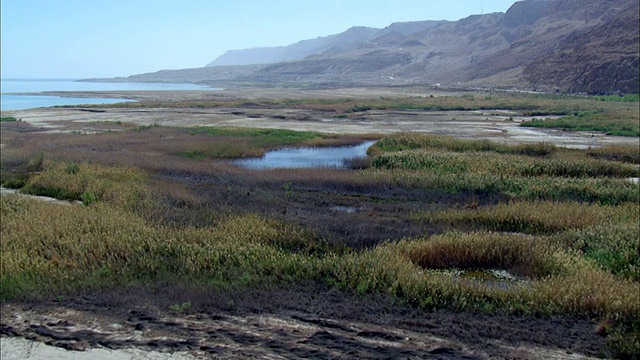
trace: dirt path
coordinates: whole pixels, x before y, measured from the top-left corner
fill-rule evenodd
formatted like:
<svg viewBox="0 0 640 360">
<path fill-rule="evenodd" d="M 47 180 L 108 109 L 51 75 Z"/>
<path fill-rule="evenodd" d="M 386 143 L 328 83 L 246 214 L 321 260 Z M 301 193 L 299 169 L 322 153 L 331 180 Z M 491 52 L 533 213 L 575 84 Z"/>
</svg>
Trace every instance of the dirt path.
<svg viewBox="0 0 640 360">
<path fill-rule="evenodd" d="M 209 357 L 233 359 L 256 358 L 268 359 L 307 358 L 325 359 L 348 358 L 387 359 L 391 358 L 478 359 L 498 358 L 509 359 L 587 359 L 598 355 L 603 346 L 603 339 L 594 333 L 594 325 L 589 320 L 566 317 L 543 318 L 444 312 L 424 312 L 394 302 L 390 298 L 374 295 L 362 296 L 314 286 L 305 288 L 281 289 L 263 289 L 227 292 L 204 292 L 192 289 L 174 289 L 152 288 L 93 294 L 81 297 L 39 303 L 3 305 L 0 333 L 6 336 L 17 336 L 74 351 L 101 349 L 129 358 L 132 350 L 149 352 L 145 355 L 174 353 L 175 358 L 205 358 Z"/>
</svg>

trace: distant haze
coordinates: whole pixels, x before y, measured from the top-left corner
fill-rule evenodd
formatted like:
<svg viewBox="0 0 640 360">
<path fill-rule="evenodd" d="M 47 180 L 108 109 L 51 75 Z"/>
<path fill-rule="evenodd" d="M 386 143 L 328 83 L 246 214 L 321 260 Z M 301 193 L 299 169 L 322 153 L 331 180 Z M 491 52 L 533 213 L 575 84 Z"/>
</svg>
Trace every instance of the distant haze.
<svg viewBox="0 0 640 360">
<path fill-rule="evenodd" d="M 506 11 L 515 0 L 455 0 L 451 1 L 419 0 L 238 0 L 231 1 L 211 0 L 55 0 L 2 0 L 1 5 L 1 78 L 75 78 L 124 76 L 160 70 L 203 67 L 228 50 L 287 45 L 306 39 L 340 33 L 353 26 L 382 28 L 394 22 L 425 20 L 455 20 L 475 14 Z"/>
</svg>

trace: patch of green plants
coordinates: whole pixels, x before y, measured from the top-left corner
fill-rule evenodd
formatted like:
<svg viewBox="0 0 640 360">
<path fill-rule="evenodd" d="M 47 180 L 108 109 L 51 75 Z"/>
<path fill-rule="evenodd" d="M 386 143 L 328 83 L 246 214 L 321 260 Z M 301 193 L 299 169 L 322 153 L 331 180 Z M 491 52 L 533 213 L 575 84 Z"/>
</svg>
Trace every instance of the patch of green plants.
<svg viewBox="0 0 640 360">
<path fill-rule="evenodd" d="M 637 317 L 625 317 L 615 319 L 609 323 L 607 321 L 607 328 L 604 332 L 604 335 L 607 335 L 607 343 L 617 358 L 622 359 L 637 359 L 640 352 L 640 319 Z"/>
<path fill-rule="evenodd" d="M 62 200 L 73 200 L 82 201 L 86 206 L 99 201 L 105 201 L 128 208 L 134 208 L 142 205 L 146 197 L 145 174 L 137 169 L 129 167 L 112 167 L 86 163 L 78 163 L 59 160 L 44 166 L 44 171 L 40 173 L 30 177 L 22 190 L 24 193 L 50 197 Z"/>
<path fill-rule="evenodd" d="M 504 154 L 516 154 L 532 156 L 549 156 L 557 151 L 556 146 L 546 143 L 523 144 L 515 145 L 503 144 L 486 140 L 471 140 L 417 133 L 398 133 L 384 138 L 378 141 L 370 148 L 369 153 L 371 155 L 382 152 L 394 152 L 407 150 L 426 149 L 433 149 L 457 152 L 494 152 Z"/>
<path fill-rule="evenodd" d="M 28 173 L 21 172 L 5 171 L 0 171 L 0 186 L 7 188 L 14 189 L 18 189 L 23 187 L 27 183 L 30 176 Z"/>
<path fill-rule="evenodd" d="M 622 96 L 617 95 L 601 96 L 597 96 L 594 98 L 600 101 L 613 102 L 640 102 L 640 94 L 625 94 Z"/>
<path fill-rule="evenodd" d="M 98 200 L 97 199 L 96 195 L 92 192 L 85 192 L 80 195 L 81 202 L 82 200 L 83 205 L 88 206 L 96 202 Z"/>
<path fill-rule="evenodd" d="M 387 182 L 398 186 L 431 190 L 435 189 L 453 194 L 468 193 L 487 194 L 501 194 L 515 200 L 537 200 L 595 202 L 606 205 L 614 205 L 632 201 L 640 201 L 640 196 L 636 185 L 624 179 L 597 178 L 561 178 L 545 176 L 536 177 L 508 176 L 497 173 L 471 173 L 467 174 L 446 172 L 436 173 L 432 171 L 419 171 L 407 169 L 378 169 L 372 168 L 363 171 L 372 179 Z"/>
<path fill-rule="evenodd" d="M 284 143 L 291 141 L 299 141 L 308 140 L 320 136 L 320 133 L 313 132 L 297 131 L 282 129 L 270 129 L 250 128 L 230 127 L 208 126 L 199 126 L 197 127 L 186 128 L 185 131 L 190 134 L 204 134 L 214 136 L 239 137 L 268 137 L 276 139 L 283 139 Z"/>
<path fill-rule="evenodd" d="M 517 232 L 538 235 L 553 234 L 600 225 L 612 223 L 629 223 L 634 224 L 640 221 L 636 207 L 629 203 L 618 206 L 614 206 L 573 202 L 527 201 L 523 202 L 513 202 L 478 208 L 456 209 L 434 213 L 426 212 L 415 216 L 419 220 L 446 222 L 455 227 L 463 224 L 477 226 L 493 231 Z"/>
<path fill-rule="evenodd" d="M 132 131 L 138 132 L 147 130 L 160 127 L 161 126 L 157 123 L 152 123 L 154 124 L 146 125 L 142 125 L 132 128 Z"/>
<path fill-rule="evenodd" d="M 0 117 L 0 122 L 14 122 L 18 120 L 14 117 Z"/>
<path fill-rule="evenodd" d="M 191 310 L 192 304 L 191 306 L 191 302 L 185 302 L 181 303 L 175 304 L 169 307 L 170 310 L 176 313 L 180 313 L 183 314 L 187 313 Z"/>
<path fill-rule="evenodd" d="M 548 235 L 553 242 L 569 250 L 578 252 L 588 259 L 592 260 L 602 268 L 625 278 L 640 281 L 640 245 L 637 240 L 640 236 L 639 224 L 640 220 L 636 203 L 627 203 L 616 206 L 571 202 L 533 201 L 535 202 L 514 202 L 485 207 L 470 206 L 464 209 L 453 209 L 440 212 L 423 212 L 413 215 L 416 221 L 442 222 L 454 228 L 464 227 L 483 228 L 489 231 L 514 232 L 535 235 Z"/>
<path fill-rule="evenodd" d="M 442 190 L 453 193 L 469 191 L 479 193 L 500 193 L 516 199 L 537 200 L 598 202 L 604 204 L 617 204 L 638 199 L 637 187 L 628 181 L 626 177 L 637 177 L 640 171 L 636 165 L 592 157 L 587 154 L 566 149 L 560 149 L 545 144 L 515 145 L 496 144 L 488 141 L 463 140 L 428 135 L 408 134 L 396 134 L 381 139 L 368 150 L 372 158 L 370 169 L 365 170 L 370 176 L 411 186 Z"/>
<path fill-rule="evenodd" d="M 625 220 L 613 219 L 608 223 L 603 223 L 559 233 L 551 238 L 552 240 L 566 247 L 577 251 L 585 257 L 594 261 L 598 266 L 619 276 L 640 282 L 640 245 L 638 241 L 640 234 L 637 220 Z"/>
<path fill-rule="evenodd" d="M 640 146 L 624 145 L 609 145 L 609 146 L 587 149 L 586 154 L 590 157 L 607 160 L 614 161 L 618 161 L 630 163 L 635 164 L 640 164 Z"/>
<path fill-rule="evenodd" d="M 628 118 L 616 119 L 608 116 L 597 111 L 580 111 L 567 116 L 554 119 L 550 118 L 546 119 L 537 119 L 527 122 L 521 123 L 521 126 L 526 127 L 551 128 L 559 128 L 564 130 L 579 131 L 594 131 L 604 133 L 608 135 L 623 136 L 640 136 L 640 125 L 636 118 Z"/>
<path fill-rule="evenodd" d="M 637 166 L 616 162 L 612 162 L 596 159 L 572 160 L 535 158 L 516 155 L 491 155 L 478 152 L 468 153 L 437 152 L 421 150 L 406 150 L 406 151 L 386 153 L 376 156 L 371 165 L 376 168 L 387 169 L 400 169 L 430 171 L 438 174 L 443 173 L 455 174 L 470 173 L 499 174 L 503 176 L 534 177 L 546 176 L 551 177 L 576 178 L 593 177 L 634 177 L 639 175 L 640 171 Z"/>
<path fill-rule="evenodd" d="M 180 152 L 176 155 L 193 160 L 218 159 L 230 159 L 248 157 L 259 157 L 265 153 L 259 148 L 250 145 L 239 143 L 224 141 L 219 142 L 213 142 L 190 147 L 192 148 Z"/>
<path fill-rule="evenodd" d="M 91 123 L 97 125 L 118 125 L 118 126 L 122 125 L 122 121 L 95 121 Z"/>
</svg>

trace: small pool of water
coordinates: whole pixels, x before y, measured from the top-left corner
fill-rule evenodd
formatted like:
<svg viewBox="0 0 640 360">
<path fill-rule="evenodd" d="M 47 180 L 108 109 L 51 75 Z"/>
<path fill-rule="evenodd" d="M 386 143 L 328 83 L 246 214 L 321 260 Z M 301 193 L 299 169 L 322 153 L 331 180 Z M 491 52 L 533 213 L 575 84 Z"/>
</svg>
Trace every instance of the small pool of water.
<svg viewBox="0 0 640 360">
<path fill-rule="evenodd" d="M 343 212 L 351 214 L 356 212 L 359 211 L 359 208 L 348 206 L 335 206 L 331 207 L 331 210 L 338 212 Z"/>
<path fill-rule="evenodd" d="M 503 269 L 457 269 L 449 269 L 435 270 L 436 273 L 445 274 L 452 277 L 452 280 L 456 282 L 461 281 L 479 286 L 505 290 L 513 289 L 517 287 L 526 286 L 531 284 L 532 279 L 515 275 L 508 271 Z"/>
<path fill-rule="evenodd" d="M 235 160 L 233 163 L 242 167 L 258 170 L 263 169 L 290 168 L 345 168 L 345 160 L 358 157 L 366 157 L 366 151 L 376 141 L 368 141 L 358 145 L 333 147 L 317 147 L 287 148 L 268 152 L 262 158 L 251 158 Z"/>
</svg>

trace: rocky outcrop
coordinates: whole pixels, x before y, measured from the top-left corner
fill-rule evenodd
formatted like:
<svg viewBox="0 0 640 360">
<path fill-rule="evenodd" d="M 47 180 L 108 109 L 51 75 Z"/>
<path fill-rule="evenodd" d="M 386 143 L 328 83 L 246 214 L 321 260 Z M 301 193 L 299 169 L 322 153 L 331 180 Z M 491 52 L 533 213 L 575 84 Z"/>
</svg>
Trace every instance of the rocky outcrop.
<svg viewBox="0 0 640 360">
<path fill-rule="evenodd" d="M 559 50 L 540 58 L 526 66 L 524 70 L 524 78 L 536 87 L 563 89 L 570 92 L 583 92 L 596 94 L 617 92 L 632 93 L 638 93 L 640 80 L 638 75 L 639 63 L 638 46 L 640 42 L 638 10 L 638 1 L 630 1 L 628 6 L 617 13 L 606 17 L 603 23 L 582 31 L 577 31 L 564 38 L 559 45 Z"/>
</svg>

